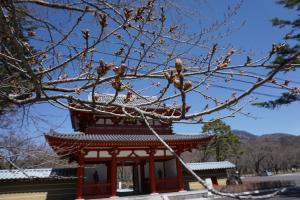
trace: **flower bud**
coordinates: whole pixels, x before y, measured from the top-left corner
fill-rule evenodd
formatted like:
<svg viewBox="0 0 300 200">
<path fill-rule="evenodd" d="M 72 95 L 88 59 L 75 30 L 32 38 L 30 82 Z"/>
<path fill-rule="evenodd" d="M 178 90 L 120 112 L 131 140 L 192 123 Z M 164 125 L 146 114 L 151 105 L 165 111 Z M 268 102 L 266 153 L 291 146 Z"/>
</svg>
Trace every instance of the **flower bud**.
<svg viewBox="0 0 300 200">
<path fill-rule="evenodd" d="M 99 61 L 99 66 L 97 68 L 97 72 L 99 76 L 101 76 L 105 75 L 108 70 L 105 66 L 106 66 L 105 62 L 102 60 Z"/>
<path fill-rule="evenodd" d="M 132 96 L 132 94 L 129 90 L 127 94 L 126 93 L 126 98 L 124 100 L 125 103 L 127 103 L 131 101 L 132 101 L 133 94 Z"/>
<path fill-rule="evenodd" d="M 89 31 L 87 28 L 86 30 L 82 30 L 82 37 L 86 40 L 88 40 L 89 36 Z"/>
<path fill-rule="evenodd" d="M 180 89 L 180 80 L 176 78 L 174 81 L 174 86 L 179 89 Z"/>
<path fill-rule="evenodd" d="M 119 91 L 119 92 L 124 90 L 126 88 L 122 85 L 122 81 L 121 83 L 120 79 L 115 78 L 114 80 L 113 78 L 111 83 L 113 88 L 117 91 Z"/>
<path fill-rule="evenodd" d="M 184 91 L 189 90 L 192 86 L 192 82 L 193 81 L 190 80 L 186 81 L 183 85 L 183 89 Z"/>
<path fill-rule="evenodd" d="M 124 75 L 126 67 L 126 66 L 123 62 L 119 67 L 115 67 L 114 70 L 114 71 L 117 76 L 121 76 Z"/>
<path fill-rule="evenodd" d="M 182 60 L 178 58 L 177 58 L 175 62 L 175 67 L 177 71 L 178 75 L 182 70 Z"/>
<path fill-rule="evenodd" d="M 289 80 L 285 80 L 283 84 L 284 86 L 288 86 L 288 85 L 290 81 Z"/>
</svg>

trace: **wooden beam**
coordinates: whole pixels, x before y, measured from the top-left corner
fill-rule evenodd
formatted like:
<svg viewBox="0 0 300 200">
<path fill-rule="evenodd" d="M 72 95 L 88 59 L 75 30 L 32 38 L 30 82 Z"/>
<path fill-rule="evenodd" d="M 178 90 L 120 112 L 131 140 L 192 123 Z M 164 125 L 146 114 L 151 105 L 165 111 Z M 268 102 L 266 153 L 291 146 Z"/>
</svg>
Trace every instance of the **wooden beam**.
<svg viewBox="0 0 300 200">
<path fill-rule="evenodd" d="M 177 174 L 178 182 L 178 190 L 180 191 L 184 191 L 184 186 L 183 173 L 183 169 L 182 165 L 178 159 L 176 159 Z M 182 149 L 179 147 L 177 147 L 177 153 L 180 157 L 181 152 L 182 154 Z"/>
<path fill-rule="evenodd" d="M 156 194 L 156 185 L 155 168 L 155 162 L 154 158 L 155 150 L 153 149 L 150 150 L 149 165 L 149 171 L 150 187 L 150 193 L 152 194 Z"/>
<path fill-rule="evenodd" d="M 117 156 L 116 158 L 117 154 L 117 152 L 115 149 L 111 151 L 112 158 L 111 159 L 111 195 L 112 197 L 116 197 L 117 195 Z"/>
</svg>

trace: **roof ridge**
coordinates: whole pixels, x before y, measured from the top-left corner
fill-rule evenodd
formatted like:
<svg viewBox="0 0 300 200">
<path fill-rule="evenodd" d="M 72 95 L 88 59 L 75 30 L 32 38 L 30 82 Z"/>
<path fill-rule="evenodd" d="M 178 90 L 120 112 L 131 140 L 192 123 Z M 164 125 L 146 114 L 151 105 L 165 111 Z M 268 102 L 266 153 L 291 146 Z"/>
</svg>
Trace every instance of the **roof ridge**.
<svg viewBox="0 0 300 200">
<path fill-rule="evenodd" d="M 190 164 L 201 164 L 214 163 L 220 163 L 227 162 L 231 163 L 232 162 L 226 160 L 224 161 L 213 161 L 203 162 L 199 162 L 187 163 Z"/>
<path fill-rule="evenodd" d="M 202 170 L 219 169 L 225 169 L 234 168 L 237 166 L 229 161 L 213 161 L 211 162 L 203 162 L 191 163 L 187 163 L 192 169 L 193 170 Z"/>
<path fill-rule="evenodd" d="M 115 94 L 113 93 L 94 93 L 100 95 L 105 95 L 114 97 Z M 152 96 L 148 95 L 139 95 L 141 96 L 137 95 L 133 95 L 136 97 L 141 98 L 140 96 L 144 97 L 148 97 L 157 98 L 157 96 L 156 95 Z M 126 97 L 127 94 L 118 94 L 118 97 Z M 91 93 L 90 91 L 89 96 Z"/>
<path fill-rule="evenodd" d="M 27 170 L 27 171 L 40 170 L 51 170 L 55 168 L 31 168 L 29 169 L 21 169 L 23 170 L 17 169 L 1 169 L 0 172 L 6 171 L 13 172 L 19 172 Z"/>
<path fill-rule="evenodd" d="M 88 135 L 151 135 L 156 136 L 153 134 L 121 134 L 123 133 L 119 134 L 113 134 L 109 133 L 105 134 L 101 133 L 85 133 L 80 131 L 68 132 L 69 133 L 63 132 L 65 133 L 57 132 L 56 131 L 49 129 L 51 130 L 47 133 L 44 134 L 49 135 L 49 134 L 64 135 L 77 135 L 81 134 Z M 179 133 L 175 133 L 173 134 L 162 134 L 160 135 L 165 135 L 182 136 L 210 136 L 212 135 L 208 135 L 203 133 L 187 134 Z"/>
</svg>

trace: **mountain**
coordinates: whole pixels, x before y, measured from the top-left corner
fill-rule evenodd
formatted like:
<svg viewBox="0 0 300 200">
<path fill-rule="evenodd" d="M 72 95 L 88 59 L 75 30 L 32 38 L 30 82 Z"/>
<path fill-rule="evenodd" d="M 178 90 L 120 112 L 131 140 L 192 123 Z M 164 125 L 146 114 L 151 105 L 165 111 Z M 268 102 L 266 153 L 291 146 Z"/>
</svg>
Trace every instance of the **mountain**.
<svg viewBox="0 0 300 200">
<path fill-rule="evenodd" d="M 232 130 L 233 134 L 237 135 L 240 139 L 241 143 L 240 147 L 237 151 L 236 150 L 237 154 L 230 157 L 229 155 L 226 159 L 236 164 L 238 168 L 242 174 L 258 174 L 266 169 L 271 170 L 276 173 L 283 172 L 289 172 L 295 170 L 300 169 L 300 134 L 299 136 L 283 133 L 272 133 L 261 135 L 256 135 L 246 131 L 240 130 Z M 216 161 L 216 156 L 214 150 L 207 151 L 207 148 L 201 148 L 192 152 L 185 152 L 184 159 L 188 162 L 199 162 Z M 238 153 L 242 152 L 242 154 Z"/>
<path fill-rule="evenodd" d="M 285 133 L 272 133 L 260 135 L 259 136 L 246 131 L 238 130 L 233 130 L 233 133 L 239 137 L 242 144 L 243 154 L 239 159 L 237 163 L 238 163 L 243 173 L 255 173 L 257 174 L 263 170 L 269 169 L 277 173 L 280 171 L 282 172 L 286 172 L 290 170 L 300 169 L 300 135 L 298 136 Z"/>
<path fill-rule="evenodd" d="M 291 134 L 283 133 L 272 133 L 264 134 L 259 136 L 243 130 L 232 130 L 233 133 L 243 140 L 249 140 L 266 141 L 280 142 L 283 140 L 287 140 L 287 141 L 292 143 L 300 140 L 300 136 L 296 136 Z"/>
<path fill-rule="evenodd" d="M 246 131 L 240 130 L 232 130 L 233 134 L 237 135 L 241 140 L 254 140 L 258 137 L 260 136 L 258 136 L 253 134 Z"/>
<path fill-rule="evenodd" d="M 233 130 L 232 132 L 240 138 L 241 142 L 246 143 L 255 144 L 261 146 L 266 146 L 280 148 L 282 149 L 286 147 L 291 147 L 297 149 L 299 149 L 300 140 L 300 136 L 297 136 L 285 133 L 273 133 L 265 134 L 260 136 L 241 130 Z"/>
<path fill-rule="evenodd" d="M 293 146 L 298 148 L 300 143 L 300 136 L 298 136 L 282 133 L 275 133 L 271 134 L 266 134 L 259 137 L 258 137 L 257 141 L 259 142 L 263 142 L 266 144 L 276 144 L 283 147 L 289 146 L 291 147 Z"/>
</svg>

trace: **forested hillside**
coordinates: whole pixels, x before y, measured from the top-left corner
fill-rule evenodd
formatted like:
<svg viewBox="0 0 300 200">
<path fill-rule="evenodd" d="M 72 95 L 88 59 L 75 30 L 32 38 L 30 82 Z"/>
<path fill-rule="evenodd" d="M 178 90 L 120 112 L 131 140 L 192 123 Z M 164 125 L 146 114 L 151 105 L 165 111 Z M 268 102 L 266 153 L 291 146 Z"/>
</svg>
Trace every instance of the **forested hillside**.
<svg viewBox="0 0 300 200">
<path fill-rule="evenodd" d="M 270 170 L 275 173 L 284 172 L 289 172 L 300 168 L 300 136 L 293 135 L 284 133 L 277 133 L 265 134 L 260 136 L 250 133 L 246 131 L 238 130 L 233 130 L 232 132 L 239 137 L 241 143 L 239 149 L 242 152 L 241 155 L 233 156 L 226 160 L 229 160 L 236 164 L 241 173 L 246 174 L 252 173 L 258 174 L 265 170 Z M 188 161 L 194 162 L 203 161 L 215 161 L 213 154 L 206 160 L 202 160 L 203 152 L 198 150 L 191 153 L 184 154 L 184 158 Z"/>
</svg>

